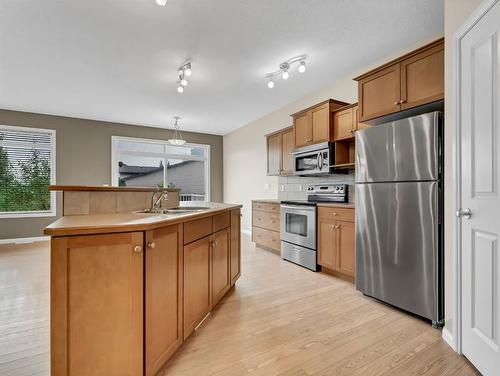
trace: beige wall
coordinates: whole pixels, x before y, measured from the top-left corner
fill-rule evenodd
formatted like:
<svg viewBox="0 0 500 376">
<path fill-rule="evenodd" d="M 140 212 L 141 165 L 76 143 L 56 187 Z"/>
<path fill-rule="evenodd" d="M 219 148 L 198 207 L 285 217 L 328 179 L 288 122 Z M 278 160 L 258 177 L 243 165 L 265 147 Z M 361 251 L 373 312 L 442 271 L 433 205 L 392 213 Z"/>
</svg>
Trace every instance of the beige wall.
<svg viewBox="0 0 500 376">
<path fill-rule="evenodd" d="M 453 202 L 453 194 L 452 187 L 454 186 L 453 171 L 453 153 L 452 146 L 454 134 L 453 129 L 455 124 L 454 119 L 455 104 L 453 101 L 453 92 L 455 85 L 453 67 L 453 34 L 464 22 L 473 11 L 481 2 L 481 0 L 445 0 L 445 100 L 446 104 L 445 111 L 445 188 L 446 192 L 445 197 L 445 327 L 452 335 L 453 303 L 453 223 L 454 219 Z"/>
<path fill-rule="evenodd" d="M 148 127 L 55 116 L 12 111 L 0 110 L 0 125 L 27 126 L 56 130 L 56 184 L 98 185 L 111 184 L 111 136 L 123 136 L 156 139 L 167 139 L 173 134 L 170 130 Z M 222 167 L 223 145 L 222 136 L 195 133 L 183 132 L 183 137 L 189 142 L 211 145 L 211 200 L 215 202 L 222 202 L 222 188 L 223 172 Z M 36 218 L 0 219 L 0 239 L 18 238 L 42 235 L 42 229 L 48 224 L 54 221 L 55 217 Z M 60 197 L 57 204 L 60 213 Z"/>
<path fill-rule="evenodd" d="M 287 105 L 229 134 L 224 137 L 224 201 L 243 204 L 243 211 L 242 230 L 250 231 L 251 224 L 251 199 L 278 198 L 278 178 L 266 176 L 266 167 L 267 159 L 265 134 L 290 126 L 292 122 L 290 114 L 330 98 L 352 103 L 357 101 L 357 84 L 350 78 L 342 80 L 329 87 L 313 93 Z"/>
</svg>

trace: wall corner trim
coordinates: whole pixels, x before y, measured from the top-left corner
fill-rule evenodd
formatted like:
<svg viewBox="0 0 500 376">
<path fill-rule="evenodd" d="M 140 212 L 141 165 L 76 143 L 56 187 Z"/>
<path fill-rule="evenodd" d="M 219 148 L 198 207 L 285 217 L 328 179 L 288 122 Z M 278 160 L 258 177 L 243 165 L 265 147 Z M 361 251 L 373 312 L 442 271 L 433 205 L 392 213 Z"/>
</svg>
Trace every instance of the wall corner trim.
<svg viewBox="0 0 500 376">
<path fill-rule="evenodd" d="M 445 342 L 456 352 L 456 349 L 454 345 L 453 335 L 451 333 L 448 328 L 444 327 L 442 331 L 442 337 Z"/>
</svg>

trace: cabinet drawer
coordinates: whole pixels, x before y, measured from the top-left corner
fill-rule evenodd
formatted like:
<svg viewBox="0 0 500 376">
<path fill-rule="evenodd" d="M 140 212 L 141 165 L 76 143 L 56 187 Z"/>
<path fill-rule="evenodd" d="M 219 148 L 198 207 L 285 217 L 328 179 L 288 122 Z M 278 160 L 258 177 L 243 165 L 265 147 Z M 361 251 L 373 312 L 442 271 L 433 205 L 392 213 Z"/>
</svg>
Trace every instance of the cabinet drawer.
<svg viewBox="0 0 500 376">
<path fill-rule="evenodd" d="M 280 231 L 280 215 L 277 213 L 273 213 L 256 210 L 253 213 L 253 225 L 261 228 L 268 229 L 274 231 Z"/>
<path fill-rule="evenodd" d="M 318 216 L 320 219 L 333 220 L 341 220 L 339 219 L 350 221 L 355 221 L 355 210 L 352 208 L 325 207 L 324 207 L 318 207 Z"/>
<path fill-rule="evenodd" d="M 258 244 L 278 251 L 280 250 L 280 233 L 257 227 L 253 227 L 252 231 L 253 237 L 253 241 Z"/>
<path fill-rule="evenodd" d="M 212 234 L 212 217 L 203 218 L 184 223 L 184 244 L 188 244 L 194 241 L 202 238 Z"/>
<path fill-rule="evenodd" d="M 280 213 L 280 204 L 274 203 L 273 203 L 253 202 L 253 207 L 252 205 L 253 210 L 257 210 L 262 211 L 273 213 Z"/>
<path fill-rule="evenodd" d="M 213 217 L 213 231 L 214 233 L 230 226 L 230 212 L 226 212 L 221 214 L 215 215 Z"/>
</svg>

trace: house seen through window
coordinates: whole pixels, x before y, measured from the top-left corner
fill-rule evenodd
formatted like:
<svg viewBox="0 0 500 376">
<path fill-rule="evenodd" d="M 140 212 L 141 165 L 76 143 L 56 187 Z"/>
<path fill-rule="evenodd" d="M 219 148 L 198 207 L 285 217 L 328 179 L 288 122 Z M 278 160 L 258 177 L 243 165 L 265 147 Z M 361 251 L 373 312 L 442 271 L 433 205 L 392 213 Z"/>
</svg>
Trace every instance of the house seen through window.
<svg viewBox="0 0 500 376">
<path fill-rule="evenodd" d="M 55 195 L 49 191 L 49 185 L 55 183 L 55 131 L 40 129 L 0 125 L 0 217 L 48 216 L 55 215 Z"/>
<path fill-rule="evenodd" d="M 135 187 L 164 187 L 181 189 L 180 201 L 209 201 L 209 163 L 210 149 L 209 145 L 187 144 L 180 146 L 174 146 L 163 140 L 148 140 L 119 137 L 113 137 L 113 184 L 118 186 Z"/>
</svg>

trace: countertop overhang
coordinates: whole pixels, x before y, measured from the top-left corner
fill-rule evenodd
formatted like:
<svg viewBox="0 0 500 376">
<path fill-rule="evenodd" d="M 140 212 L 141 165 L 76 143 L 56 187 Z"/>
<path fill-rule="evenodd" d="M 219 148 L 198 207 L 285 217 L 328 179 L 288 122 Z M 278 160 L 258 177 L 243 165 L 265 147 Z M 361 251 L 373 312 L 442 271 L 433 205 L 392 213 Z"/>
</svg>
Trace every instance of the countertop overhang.
<svg viewBox="0 0 500 376">
<path fill-rule="evenodd" d="M 242 208 L 242 205 L 234 204 L 210 203 L 205 203 L 211 208 L 206 210 L 189 213 L 169 214 L 149 214 L 133 212 L 110 214 L 82 215 L 64 216 L 54 222 L 44 229 L 44 234 L 52 236 L 62 236 L 81 235 L 113 233 L 150 230 L 168 225 L 172 225 L 194 220 L 236 209 Z"/>
</svg>

